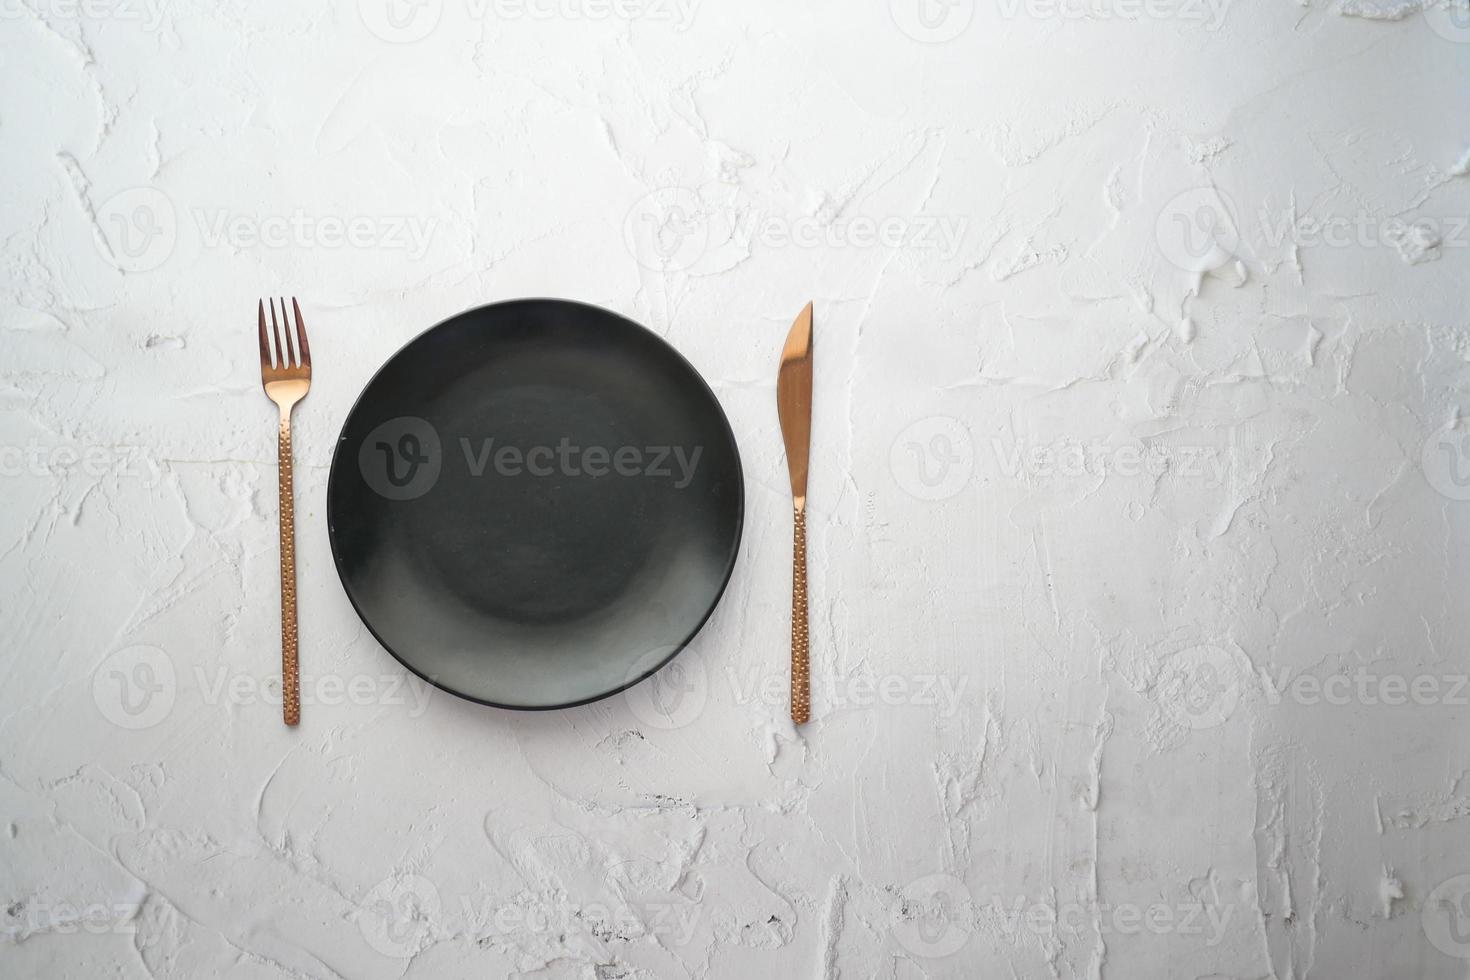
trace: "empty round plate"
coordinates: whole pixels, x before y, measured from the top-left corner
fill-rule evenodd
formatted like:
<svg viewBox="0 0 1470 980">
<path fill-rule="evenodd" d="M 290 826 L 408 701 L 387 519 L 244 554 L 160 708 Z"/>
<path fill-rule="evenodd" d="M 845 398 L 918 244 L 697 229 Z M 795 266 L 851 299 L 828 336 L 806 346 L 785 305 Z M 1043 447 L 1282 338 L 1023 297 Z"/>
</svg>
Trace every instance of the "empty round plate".
<svg viewBox="0 0 1470 980">
<path fill-rule="evenodd" d="M 711 614 L 732 573 L 742 529 L 744 494 L 740 459 L 732 431 L 716 397 L 688 361 L 658 335 L 610 311 L 569 301 L 538 299 L 493 304 L 459 314 L 411 340 L 378 371 L 354 405 L 339 437 L 329 478 L 327 511 L 332 552 L 346 592 L 369 630 L 403 665 L 440 688 L 481 703 L 523 710 L 568 707 L 611 695 L 652 674 L 688 643 Z"/>
</svg>

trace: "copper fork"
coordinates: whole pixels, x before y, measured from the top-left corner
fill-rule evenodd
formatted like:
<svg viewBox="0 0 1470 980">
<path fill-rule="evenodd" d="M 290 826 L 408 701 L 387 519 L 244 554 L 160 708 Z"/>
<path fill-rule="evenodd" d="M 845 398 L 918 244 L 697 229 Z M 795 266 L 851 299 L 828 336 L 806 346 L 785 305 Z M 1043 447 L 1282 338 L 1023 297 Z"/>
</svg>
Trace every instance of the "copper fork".
<svg viewBox="0 0 1470 980">
<path fill-rule="evenodd" d="M 288 727 L 299 724 L 300 710 L 296 581 L 294 549 L 294 521 L 291 411 L 308 393 L 311 376 L 311 360 L 306 329 L 297 300 L 292 299 L 295 323 L 294 331 L 286 313 L 285 299 L 281 297 L 278 325 L 275 299 L 270 300 L 270 336 L 267 332 L 265 300 L 258 303 L 259 347 L 262 381 L 266 395 L 279 408 L 278 464 L 280 517 L 279 523 L 281 598 L 283 704 L 284 722 Z M 286 341 L 282 346 L 282 325 Z"/>
</svg>

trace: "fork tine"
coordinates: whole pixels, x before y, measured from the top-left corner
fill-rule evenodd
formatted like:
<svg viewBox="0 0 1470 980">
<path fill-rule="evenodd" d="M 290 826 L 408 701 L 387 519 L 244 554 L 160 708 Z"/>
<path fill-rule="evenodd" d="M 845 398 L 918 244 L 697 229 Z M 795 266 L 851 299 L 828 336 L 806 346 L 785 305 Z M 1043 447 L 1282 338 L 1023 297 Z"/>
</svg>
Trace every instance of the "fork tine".
<svg viewBox="0 0 1470 980">
<path fill-rule="evenodd" d="M 300 361 L 302 366 L 310 369 L 311 363 L 307 333 L 299 306 L 295 297 L 292 297 L 292 303 L 299 340 L 301 357 Z"/>
<path fill-rule="evenodd" d="M 272 298 L 270 307 L 272 332 L 274 336 L 275 366 L 279 368 L 285 366 L 281 336 L 276 317 L 276 308 L 274 299 Z M 284 318 L 284 310 L 282 310 L 282 318 Z"/>
<path fill-rule="evenodd" d="M 271 361 L 270 346 L 266 330 L 264 300 L 258 302 L 258 311 L 259 323 L 258 336 L 261 365 L 263 370 L 271 367 Z"/>
<path fill-rule="evenodd" d="M 286 350 L 288 355 L 286 363 L 287 367 L 297 366 L 301 362 L 297 362 L 295 347 L 293 341 L 293 330 L 289 319 L 286 314 L 285 300 L 282 296 L 281 301 L 282 318 L 285 329 Z"/>
</svg>

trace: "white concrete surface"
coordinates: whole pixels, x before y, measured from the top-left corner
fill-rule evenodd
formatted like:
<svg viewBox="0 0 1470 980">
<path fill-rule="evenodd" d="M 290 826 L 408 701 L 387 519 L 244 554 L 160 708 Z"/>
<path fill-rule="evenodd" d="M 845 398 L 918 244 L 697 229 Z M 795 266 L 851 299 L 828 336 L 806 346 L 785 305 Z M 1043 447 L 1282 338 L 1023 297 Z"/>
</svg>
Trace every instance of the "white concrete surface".
<svg viewBox="0 0 1470 980">
<path fill-rule="evenodd" d="M 7 977 L 1064 978 L 1464 978 L 1470 970 L 1469 430 L 1456 422 L 1470 399 L 1470 12 L 1405 0 L 997 0 L 718 3 L 713 0 L 397 0 L 214 3 L 188 0 L 0 0 L 0 974 Z M 683 701 L 635 694 L 570 712 L 526 716 L 480 708 L 412 683 L 355 619 L 332 569 L 322 508 L 337 426 L 374 367 L 425 326 L 471 305 L 529 294 L 582 298 L 640 319 L 688 354 L 720 394 L 744 447 L 748 529 L 730 593 L 685 660 Z M 317 381 L 297 416 L 297 498 L 306 706 L 299 731 L 278 723 L 274 411 L 259 391 L 252 313 L 263 294 L 300 296 L 312 324 Z M 790 506 L 774 406 L 776 355 L 792 316 L 816 300 L 818 385 L 811 524 L 815 721 L 797 733 L 785 721 Z"/>
</svg>

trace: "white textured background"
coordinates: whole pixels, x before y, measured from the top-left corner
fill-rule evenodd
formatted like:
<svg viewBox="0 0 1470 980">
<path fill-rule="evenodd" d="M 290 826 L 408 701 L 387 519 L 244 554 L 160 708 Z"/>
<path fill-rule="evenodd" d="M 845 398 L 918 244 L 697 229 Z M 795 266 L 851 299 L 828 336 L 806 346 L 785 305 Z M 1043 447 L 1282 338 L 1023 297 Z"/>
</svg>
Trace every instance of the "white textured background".
<svg viewBox="0 0 1470 980">
<path fill-rule="evenodd" d="M 202 0 L 0 0 L 0 974 L 6 977 L 1069 978 L 1462 978 L 1470 974 L 1470 688 L 1466 687 L 1470 434 L 1455 425 L 1470 396 L 1470 18 L 1409 0 L 894 1 L 500 0 L 209 3 Z M 376 365 L 424 327 L 473 304 L 550 294 L 600 303 L 652 326 L 694 361 L 721 396 L 745 453 L 749 520 L 734 582 L 657 713 L 647 687 L 596 706 L 537 716 L 497 712 L 413 685 L 355 619 L 331 566 L 323 509 L 330 450 L 347 408 Z M 279 724 L 273 410 L 259 390 L 252 316 L 261 294 L 299 295 L 312 329 L 316 383 L 296 417 L 305 722 L 294 732 Z M 774 407 L 776 352 L 806 300 L 817 301 L 817 399 L 811 530 L 815 721 L 798 735 L 785 722 L 790 507 Z"/>
</svg>

